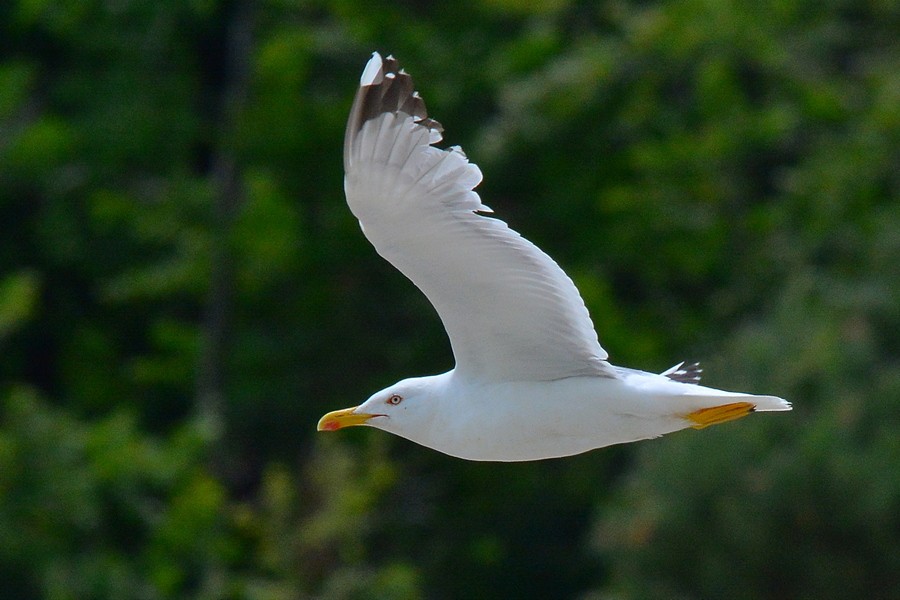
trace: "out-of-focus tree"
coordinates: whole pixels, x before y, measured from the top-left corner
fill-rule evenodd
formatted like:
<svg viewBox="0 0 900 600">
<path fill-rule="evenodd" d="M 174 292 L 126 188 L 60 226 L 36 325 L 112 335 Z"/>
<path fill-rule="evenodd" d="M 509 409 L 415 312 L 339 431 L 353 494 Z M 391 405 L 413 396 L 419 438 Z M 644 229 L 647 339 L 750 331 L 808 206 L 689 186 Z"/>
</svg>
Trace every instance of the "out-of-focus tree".
<svg viewBox="0 0 900 600">
<path fill-rule="evenodd" d="M 648 118 L 669 135 L 639 142 L 635 156 L 645 163 L 653 190 L 671 193 L 700 174 L 699 189 L 686 190 L 691 206 L 711 191 L 712 222 L 687 219 L 703 228 L 698 245 L 718 258 L 692 261 L 713 266 L 717 284 L 699 300 L 707 326 L 718 337 L 724 324 L 733 332 L 709 364 L 712 383 L 775 391 L 796 402 L 790 415 L 668 440 L 664 448 L 640 447 L 636 467 L 598 517 L 594 542 L 613 573 L 612 598 L 772 597 L 809 598 L 884 597 L 899 586 L 900 480 L 889 467 L 900 455 L 894 431 L 900 423 L 900 371 L 894 331 L 900 322 L 900 176 L 900 123 L 896 109 L 900 77 L 892 65 L 900 56 L 892 31 L 900 13 L 885 4 L 851 8 L 833 2 L 813 17 L 802 4 L 766 3 L 748 8 L 687 2 L 666 10 L 652 9 L 636 13 L 628 42 L 646 64 L 665 64 L 678 113 L 656 112 Z M 695 14 L 716 27 L 685 26 L 684 11 L 700 11 Z M 677 183 L 658 180 L 680 172 Z"/>
</svg>

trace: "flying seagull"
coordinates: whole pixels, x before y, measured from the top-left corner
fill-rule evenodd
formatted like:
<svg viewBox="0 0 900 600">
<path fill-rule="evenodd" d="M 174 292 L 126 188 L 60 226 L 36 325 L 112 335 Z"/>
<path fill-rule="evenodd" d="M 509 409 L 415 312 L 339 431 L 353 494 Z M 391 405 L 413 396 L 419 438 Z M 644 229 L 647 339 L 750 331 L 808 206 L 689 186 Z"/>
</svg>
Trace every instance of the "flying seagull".
<svg viewBox="0 0 900 600">
<path fill-rule="evenodd" d="M 781 398 L 723 391 L 699 385 L 700 367 L 682 363 L 660 374 L 613 366 L 599 342 L 586 307 L 573 282 L 549 256 L 498 219 L 483 215 L 491 212 L 474 190 L 483 177 L 458 146 L 440 150 L 433 145 L 441 140 L 442 125 L 429 117 L 410 77 L 393 57 L 374 53 L 363 71 L 346 128 L 344 148 L 345 191 L 349 207 L 377 252 L 409 278 L 434 305 L 448 334 L 456 363 L 454 370 L 438 375 L 405 379 L 377 393 L 356 407 L 331 412 L 319 419 L 318 431 L 331 431 L 360 424 L 375 427 L 455 457 L 485 461 L 525 461 L 567 456 L 606 446 L 652 438 L 689 427 L 698 429 L 747 416 L 750 412 L 790 410 L 790 404 Z"/>
</svg>

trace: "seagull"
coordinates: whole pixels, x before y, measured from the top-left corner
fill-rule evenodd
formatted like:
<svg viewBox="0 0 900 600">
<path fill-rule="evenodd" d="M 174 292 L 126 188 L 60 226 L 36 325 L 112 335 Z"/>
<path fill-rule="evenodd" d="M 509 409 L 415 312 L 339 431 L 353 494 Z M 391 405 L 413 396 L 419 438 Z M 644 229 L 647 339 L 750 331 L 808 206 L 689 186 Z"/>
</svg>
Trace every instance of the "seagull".
<svg viewBox="0 0 900 600">
<path fill-rule="evenodd" d="M 441 317 L 453 350 L 455 368 L 441 375 L 407 378 L 376 393 L 356 407 L 329 412 L 318 421 L 319 432 L 363 425 L 377 428 L 454 457 L 477 461 L 530 461 L 568 456 L 611 445 L 653 438 L 685 428 L 699 429 L 743 417 L 754 411 L 789 411 L 792 405 L 778 397 L 724 391 L 701 386 L 699 365 L 681 363 L 660 374 L 614 366 L 601 346 L 586 307 L 574 283 L 550 257 L 501 220 L 485 215 L 492 212 L 474 190 L 483 175 L 458 146 L 442 149 L 433 146 L 442 139 L 442 126 L 429 116 L 411 78 L 391 55 L 383 59 L 376 51 L 364 69 L 347 124 L 344 143 L 345 193 L 349 207 L 375 250 L 413 282 L 424 293 Z"/>
</svg>

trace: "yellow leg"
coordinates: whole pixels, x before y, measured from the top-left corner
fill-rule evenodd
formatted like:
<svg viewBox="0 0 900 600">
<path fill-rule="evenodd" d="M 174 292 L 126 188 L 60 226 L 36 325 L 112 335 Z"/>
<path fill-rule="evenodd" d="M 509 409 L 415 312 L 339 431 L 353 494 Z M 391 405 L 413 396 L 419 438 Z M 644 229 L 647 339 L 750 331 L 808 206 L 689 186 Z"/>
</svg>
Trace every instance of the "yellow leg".
<svg viewBox="0 0 900 600">
<path fill-rule="evenodd" d="M 694 423 L 693 428 L 698 429 L 702 429 L 709 426 L 733 420 L 743 417 L 753 412 L 755 405 L 747 402 L 737 402 L 698 410 L 683 416 L 688 420 Z"/>
</svg>

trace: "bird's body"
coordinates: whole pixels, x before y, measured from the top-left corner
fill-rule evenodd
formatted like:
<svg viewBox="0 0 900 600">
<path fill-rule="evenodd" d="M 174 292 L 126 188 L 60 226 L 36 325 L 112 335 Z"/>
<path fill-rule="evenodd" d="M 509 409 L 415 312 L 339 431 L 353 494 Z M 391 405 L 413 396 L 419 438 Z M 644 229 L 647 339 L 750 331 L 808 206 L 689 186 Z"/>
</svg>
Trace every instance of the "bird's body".
<svg viewBox="0 0 900 600">
<path fill-rule="evenodd" d="M 745 415 L 753 407 L 779 410 L 783 402 L 779 398 L 737 394 L 670 380 L 666 376 L 629 370 L 621 378 L 576 377 L 544 382 L 521 381 L 491 382 L 467 379 L 452 371 L 439 375 L 405 380 L 391 387 L 392 392 L 415 398 L 417 404 L 429 406 L 429 410 L 414 414 L 395 429 L 392 425 L 402 419 L 374 418 L 368 423 L 415 442 L 458 458 L 487 461 L 524 461 L 567 456 L 610 445 L 648 439 L 689 427 L 702 427 L 708 424 L 686 416 L 721 405 L 738 406 L 734 418 Z M 375 404 L 382 398 L 375 395 Z M 402 404 L 393 408 L 404 410 Z M 538 421 L 533 415 L 543 415 Z"/>
<path fill-rule="evenodd" d="M 389 57 L 384 60 L 376 53 L 365 68 L 348 123 L 344 151 L 347 202 L 375 250 L 417 284 L 438 311 L 452 344 L 457 367 L 442 375 L 404 380 L 376 394 L 358 407 L 329 413 L 319 421 L 319 430 L 332 430 L 351 425 L 371 425 L 451 455 L 472 460 L 519 461 L 566 456 L 605 446 L 655 437 L 687 427 L 699 428 L 744 416 L 755 410 L 790 410 L 790 405 L 780 398 L 727 392 L 699 386 L 699 369 L 679 365 L 660 375 L 610 365 L 576 286 L 550 257 L 501 221 L 481 214 L 490 211 L 472 189 L 481 181 L 481 173 L 456 146 L 445 151 L 432 146 L 441 139 L 441 125 L 427 117 L 423 100 L 413 91 L 412 79 Z"/>
</svg>

